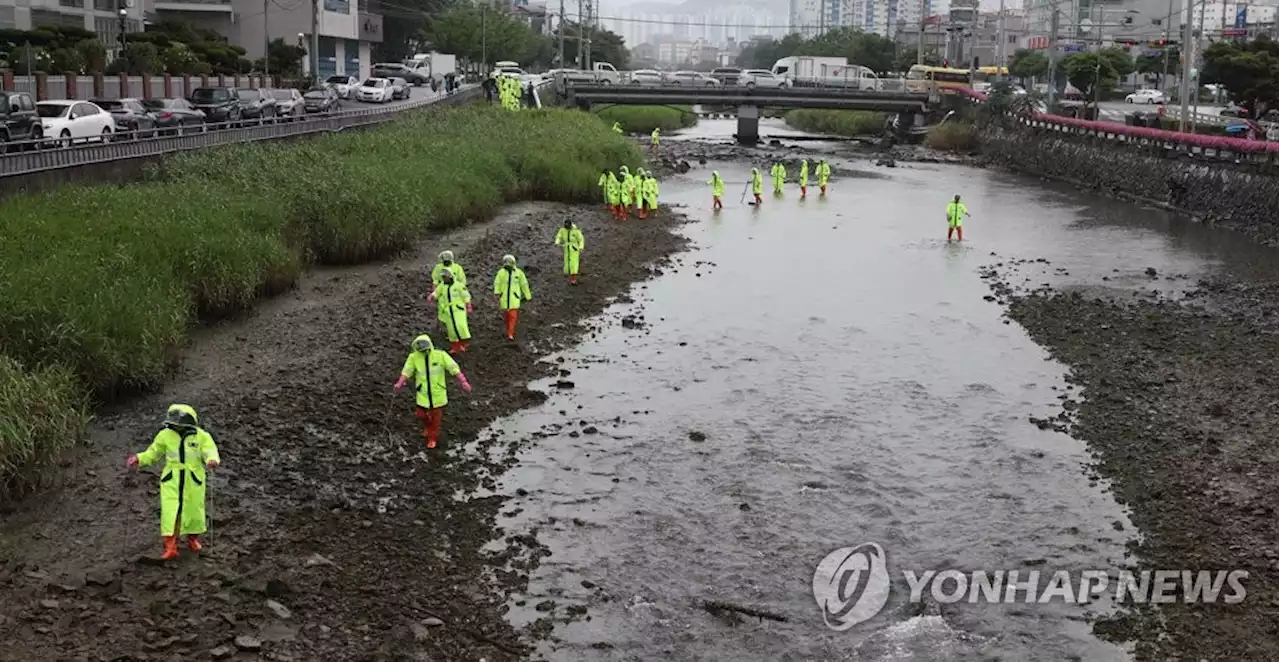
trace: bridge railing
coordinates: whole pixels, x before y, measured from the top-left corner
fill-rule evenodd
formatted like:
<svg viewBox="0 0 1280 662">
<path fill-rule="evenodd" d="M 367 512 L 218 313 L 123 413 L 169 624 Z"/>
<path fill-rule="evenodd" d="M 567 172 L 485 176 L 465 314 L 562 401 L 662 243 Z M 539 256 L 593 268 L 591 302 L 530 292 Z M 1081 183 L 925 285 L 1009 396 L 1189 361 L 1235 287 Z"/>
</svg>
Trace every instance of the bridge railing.
<svg viewBox="0 0 1280 662">
<path fill-rule="evenodd" d="M 151 157 L 221 145 L 251 142 L 317 134 L 380 123 L 393 119 L 404 111 L 435 104 L 450 105 L 463 103 L 476 99 L 480 94 L 479 86 L 469 86 L 452 95 L 437 95 L 391 106 L 377 106 L 337 112 L 296 121 L 267 123 L 168 136 L 140 137 L 129 136 L 130 140 L 116 140 L 114 135 L 93 143 L 48 149 L 46 141 L 25 144 L 9 143 L 8 148 L 28 147 L 22 151 L 12 151 L 0 157 L 0 178 L 31 174 L 36 172 L 69 168 L 125 159 Z"/>
</svg>

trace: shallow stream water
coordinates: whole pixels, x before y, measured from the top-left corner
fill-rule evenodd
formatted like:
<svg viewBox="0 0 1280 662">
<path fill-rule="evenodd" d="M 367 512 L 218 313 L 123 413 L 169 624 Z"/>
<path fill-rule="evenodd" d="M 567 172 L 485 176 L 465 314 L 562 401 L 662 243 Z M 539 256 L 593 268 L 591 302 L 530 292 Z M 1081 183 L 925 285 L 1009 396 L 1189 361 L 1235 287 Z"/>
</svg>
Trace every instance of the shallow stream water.
<svg viewBox="0 0 1280 662">
<path fill-rule="evenodd" d="M 1107 604 L 909 605 L 901 570 L 1080 570 L 1122 568 L 1131 525 L 1109 494 L 1082 471 L 1089 458 L 1081 442 L 1030 424 L 1027 417 L 1053 415 L 1066 388 L 1062 371 L 1016 324 L 1006 324 L 978 269 L 1014 258 L 1045 258 L 1032 281 L 1176 292 L 1232 258 L 1243 268 L 1276 268 L 1265 255 L 1157 212 L 1044 187 L 1037 182 L 968 167 L 905 163 L 894 169 L 832 159 L 839 172 L 826 196 L 800 200 L 797 186 L 755 208 L 738 201 L 749 164 L 716 162 L 662 182 L 663 198 L 696 220 L 685 228 L 697 248 L 605 316 L 644 315 L 640 329 L 613 325 L 563 358 L 576 388 L 556 391 L 544 405 L 495 424 L 506 435 L 547 434 L 508 476 L 503 490 L 528 492 L 512 502 L 521 512 L 503 523 L 513 532 L 535 527 L 551 551 L 511 619 L 519 625 L 545 615 L 535 604 L 588 605 L 590 620 L 557 627 L 560 643 L 541 650 L 552 660 L 1126 660 L 1125 650 L 1093 638 L 1087 618 Z M 811 590 L 815 567 L 832 549 L 876 542 L 885 550 L 894 584 L 887 606 L 875 617 L 844 632 L 828 629 Z M 723 600 L 780 614 L 787 622 L 747 620 L 734 627 L 700 607 L 701 600 Z M 971 213 L 963 244 L 945 242 L 944 207 L 953 193 L 962 194 Z M 714 167 L 729 181 L 726 209 L 712 214 L 706 180 Z M 732 122 L 703 122 L 693 137 L 729 134 Z M 605 266 L 585 254 L 584 278 Z M 778 124 L 766 123 L 765 134 L 786 135 Z M 816 152 L 832 145 L 803 143 Z"/>
</svg>

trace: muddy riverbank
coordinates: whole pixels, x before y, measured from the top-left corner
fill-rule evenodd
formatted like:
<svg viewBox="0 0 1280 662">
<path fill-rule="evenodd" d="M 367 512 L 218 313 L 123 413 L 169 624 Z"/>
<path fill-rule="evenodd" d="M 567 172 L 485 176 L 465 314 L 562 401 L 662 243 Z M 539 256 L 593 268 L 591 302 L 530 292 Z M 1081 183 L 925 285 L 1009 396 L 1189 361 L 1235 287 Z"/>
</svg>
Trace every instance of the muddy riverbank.
<svg viewBox="0 0 1280 662">
<path fill-rule="evenodd" d="M 200 659 L 264 654 L 278 660 L 517 659 L 526 647 L 503 617 L 507 597 L 546 553 L 532 533 L 506 535 L 494 522 L 504 498 L 472 496 L 512 464 L 519 442 L 497 449 L 493 438 L 477 440 L 481 452 L 460 452 L 490 421 L 547 397 L 526 387 L 538 377 L 567 374 L 540 358 L 575 341 L 588 330 L 581 323 L 635 283 L 660 272 L 661 261 L 685 243 L 671 231 L 682 219 L 664 212 L 658 219 L 618 223 L 602 210 L 531 205 L 514 207 L 497 220 L 423 242 L 416 253 L 394 263 L 312 272 L 295 291 L 264 304 L 247 318 L 198 332 L 175 378 L 162 391 L 100 413 L 86 447 L 67 461 L 60 487 L 5 513 L 0 538 L 0 660 L 145 660 L 187 655 Z M 223 464 L 213 479 L 213 521 L 205 553 L 160 567 L 149 561 L 159 553 L 154 474 L 126 472 L 122 459 L 150 441 L 166 403 L 193 404 L 219 442 Z M 467 271 L 475 303 L 471 350 L 459 360 L 476 391 L 469 396 L 451 392 L 442 449 L 426 455 L 411 413 L 410 396 L 391 398 L 391 388 L 414 334 L 425 331 L 440 339 L 434 308 L 424 301 L 430 266 L 441 249 L 452 248 Z M 515 252 L 530 278 L 535 300 L 522 312 L 518 345 L 502 338 L 501 316 L 488 290 L 502 254 Z M 571 288 L 560 275 L 560 256 L 551 239 L 564 216 L 571 215 L 587 235 L 581 284 Z M 481 548 L 499 539 L 493 553 Z"/>
<path fill-rule="evenodd" d="M 1138 297 L 1038 287 L 1030 292 L 1010 287 L 1014 275 L 1039 283 L 1046 278 L 1033 263 L 989 269 L 983 274 L 1009 312 L 1054 359 L 1069 367 L 1073 392 L 1062 396 L 1062 410 L 1052 417 L 1031 419 L 1036 426 L 1061 430 L 1088 442 L 1094 459 L 1089 472 L 1112 483 L 1117 499 L 1128 507 L 1141 536 L 1128 543 L 1134 570 L 1248 570 L 1247 597 L 1239 604 L 1126 605 L 1119 613 L 1096 621 L 1095 632 L 1107 640 L 1134 642 L 1136 659 L 1260 660 L 1277 658 L 1277 514 L 1277 283 L 1218 278 L 1188 289 L 1179 300 L 1144 293 Z M 1160 274 L 1147 271 L 1153 283 Z"/>
</svg>

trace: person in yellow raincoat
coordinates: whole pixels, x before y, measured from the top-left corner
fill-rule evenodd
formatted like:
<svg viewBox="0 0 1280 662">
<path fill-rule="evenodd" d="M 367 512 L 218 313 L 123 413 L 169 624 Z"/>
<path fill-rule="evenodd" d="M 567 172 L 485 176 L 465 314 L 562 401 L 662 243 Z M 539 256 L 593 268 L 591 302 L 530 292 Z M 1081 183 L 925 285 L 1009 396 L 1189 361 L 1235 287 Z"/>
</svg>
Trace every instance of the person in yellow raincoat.
<svg viewBox="0 0 1280 662">
<path fill-rule="evenodd" d="M 630 214 L 630 209 L 634 203 L 634 177 L 630 172 L 627 166 L 624 165 L 619 168 L 620 174 L 620 190 L 621 194 L 622 218 L 626 218 Z"/>
<path fill-rule="evenodd" d="M 660 140 L 660 131 L 658 127 L 655 127 L 651 133 L 651 149 L 658 152 Z"/>
<path fill-rule="evenodd" d="M 585 239 L 581 230 L 569 219 L 565 219 L 562 228 L 557 231 L 554 242 L 558 246 L 562 246 L 563 256 L 563 266 L 564 274 L 568 275 L 570 284 L 577 285 L 580 263 L 581 252 L 585 246 Z"/>
<path fill-rule="evenodd" d="M 433 268 L 431 276 L 433 286 L 438 286 L 442 283 L 441 276 L 443 272 L 448 271 L 452 273 L 455 281 L 466 287 L 466 276 L 464 270 L 461 265 L 454 261 L 454 253 L 450 250 L 444 250 L 438 256 L 439 261 Z"/>
<path fill-rule="evenodd" d="M 606 194 L 611 211 L 615 218 L 625 218 L 625 213 L 622 207 L 622 183 L 613 171 L 609 171 L 606 183 Z"/>
<path fill-rule="evenodd" d="M 970 215 L 966 207 L 961 201 L 961 196 L 957 193 L 952 201 L 947 204 L 946 210 L 948 226 L 947 241 L 950 243 L 953 233 L 956 233 L 958 242 L 963 240 L 963 218 Z"/>
<path fill-rule="evenodd" d="M 446 269 L 440 272 L 441 282 L 427 299 L 437 304 L 438 318 L 444 327 L 451 344 L 449 353 L 452 354 L 466 351 L 470 336 L 468 324 L 468 315 L 472 310 L 471 296 L 465 286 L 454 278 L 454 273 Z"/>
<path fill-rule="evenodd" d="M 783 193 L 786 174 L 785 166 L 780 161 L 773 164 L 770 171 L 771 173 L 773 188 L 774 195 L 780 195 Z"/>
<path fill-rule="evenodd" d="M 624 134 L 624 131 L 619 122 L 615 121 L 612 127 L 612 131 L 617 134 L 620 135 Z"/>
<path fill-rule="evenodd" d="M 820 189 L 820 195 L 825 195 L 827 191 L 827 185 L 830 177 L 831 171 L 829 164 L 822 158 L 816 168 L 816 173 Z"/>
<path fill-rule="evenodd" d="M 633 177 L 633 200 L 637 217 L 644 218 L 646 206 L 644 187 L 648 177 L 647 171 L 642 168 L 637 168 L 637 171 Z"/>
<path fill-rule="evenodd" d="M 762 174 L 758 168 L 753 168 L 751 172 L 751 179 L 750 183 L 752 192 L 754 197 L 754 205 L 762 205 L 763 183 Z"/>
<path fill-rule="evenodd" d="M 503 255 L 502 260 L 502 266 L 495 275 L 493 290 L 498 300 L 499 308 L 503 310 L 505 329 L 508 340 L 513 340 L 518 320 L 519 310 L 523 302 L 530 301 L 532 297 L 526 274 L 517 266 L 516 259 L 513 255 Z"/>
<path fill-rule="evenodd" d="M 442 427 L 443 413 L 448 401 L 445 373 L 455 376 L 464 392 L 471 393 L 472 387 L 456 362 L 445 352 L 435 349 L 429 335 L 421 334 L 412 341 L 410 354 L 406 359 L 394 388 L 397 393 L 412 379 L 415 387 L 415 414 L 424 427 L 422 435 L 426 440 L 426 447 L 430 449 L 436 447 Z"/>
<path fill-rule="evenodd" d="M 713 210 L 718 210 L 723 209 L 722 200 L 725 190 L 725 182 L 717 171 L 712 171 L 711 178 L 707 183 L 712 187 L 713 201 Z"/>
<path fill-rule="evenodd" d="M 802 160 L 799 176 L 799 181 L 802 199 L 807 196 L 807 187 L 809 180 L 809 163 L 807 159 Z"/>
<path fill-rule="evenodd" d="M 149 447 L 142 453 L 130 455 L 125 463 L 130 467 L 149 466 L 163 459 L 165 463 L 160 478 L 160 528 L 163 541 L 163 561 L 178 557 L 178 535 L 186 535 L 188 550 L 198 553 L 202 548 L 199 536 L 207 531 L 206 502 L 208 470 L 215 469 L 220 463 L 218 449 L 211 435 L 199 426 L 197 412 L 193 407 L 183 404 L 173 404 L 168 407 L 162 429 L 155 436 Z"/>
<path fill-rule="evenodd" d="M 641 217 L 655 216 L 658 208 L 659 185 L 658 180 L 650 173 L 646 173 L 641 186 L 643 205 L 641 212 Z"/>
</svg>

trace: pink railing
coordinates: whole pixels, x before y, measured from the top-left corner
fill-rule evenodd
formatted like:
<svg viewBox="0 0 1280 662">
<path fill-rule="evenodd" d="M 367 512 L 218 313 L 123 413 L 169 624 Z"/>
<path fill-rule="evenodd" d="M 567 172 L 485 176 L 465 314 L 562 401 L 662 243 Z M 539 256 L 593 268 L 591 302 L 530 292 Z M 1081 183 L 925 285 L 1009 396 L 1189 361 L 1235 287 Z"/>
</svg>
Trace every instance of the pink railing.
<svg viewBox="0 0 1280 662">
<path fill-rule="evenodd" d="M 1117 135 L 1131 136 L 1136 138 L 1176 143 L 1208 149 L 1221 150 L 1242 153 L 1280 152 L 1280 143 L 1261 140 L 1252 140 L 1220 136 L 1210 136 L 1143 127 L 1136 127 L 1107 122 L 1085 120 L 1043 113 L 1036 113 L 1030 118 L 1036 121 Z M 987 94 L 967 88 L 947 88 L 946 92 L 965 96 L 978 102 L 986 102 Z"/>
</svg>

